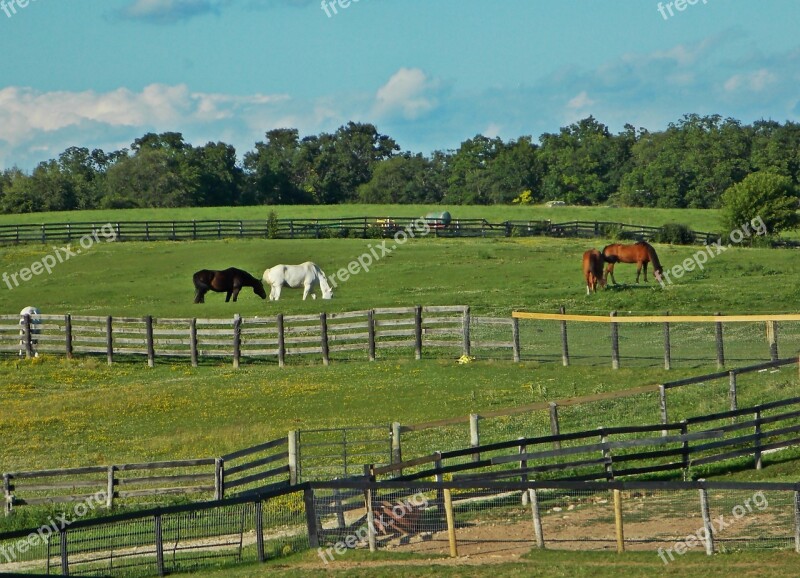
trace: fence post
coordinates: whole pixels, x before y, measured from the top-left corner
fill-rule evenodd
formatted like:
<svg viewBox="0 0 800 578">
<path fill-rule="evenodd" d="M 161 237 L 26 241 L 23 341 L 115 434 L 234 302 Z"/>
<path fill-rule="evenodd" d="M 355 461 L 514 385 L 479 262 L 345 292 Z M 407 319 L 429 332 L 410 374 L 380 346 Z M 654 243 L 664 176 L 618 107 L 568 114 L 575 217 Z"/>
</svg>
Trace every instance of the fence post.
<svg viewBox="0 0 800 578">
<path fill-rule="evenodd" d="M 198 354 L 197 331 L 197 319 L 193 317 L 190 321 L 190 337 L 191 363 L 192 367 L 198 367 Z"/>
<path fill-rule="evenodd" d="M 284 322 L 284 318 L 283 314 L 278 314 L 276 318 L 277 331 L 278 343 L 278 363 L 281 368 L 285 366 L 285 345 Z"/>
<path fill-rule="evenodd" d="M 470 306 L 465 306 L 463 314 L 463 354 L 467 356 L 471 356 L 470 329 Z"/>
<path fill-rule="evenodd" d="M 419 361 L 422 357 L 422 306 L 416 305 L 414 308 L 414 313 L 415 319 L 414 323 L 415 339 L 415 359 Z"/>
<path fill-rule="evenodd" d="M 327 318 L 327 314 L 323 311 L 320 315 L 320 330 L 321 332 L 320 337 L 323 365 L 328 367 L 330 363 L 329 350 L 328 329 Z"/>
<path fill-rule="evenodd" d="M 114 489 L 115 483 L 115 477 L 114 473 L 116 468 L 112 465 L 109 465 L 107 471 L 106 501 L 106 508 L 110 510 L 113 508 Z"/>
<path fill-rule="evenodd" d="M 153 325 L 153 319 L 151 315 L 146 316 L 146 335 L 147 345 L 148 367 L 154 367 L 155 352 L 154 348 Z"/>
<path fill-rule="evenodd" d="M 342 529 L 346 527 L 343 507 L 340 490 L 335 487 L 332 489 L 333 497 L 332 495 L 334 511 L 336 515 L 337 523 L 337 528 Z M 334 481 L 338 480 L 338 477 L 334 477 Z"/>
<path fill-rule="evenodd" d="M 663 384 L 659 384 L 659 401 L 661 418 L 662 424 L 666 425 L 668 422 L 668 412 L 666 392 L 666 388 Z M 662 437 L 666 437 L 668 433 L 666 429 L 662 431 Z"/>
<path fill-rule="evenodd" d="M 683 478 L 686 482 L 689 478 L 689 469 L 690 465 L 689 450 L 689 443 L 687 438 L 688 432 L 688 423 L 686 419 L 681 421 L 681 435 L 683 436 L 682 449 L 682 460 Z"/>
<path fill-rule="evenodd" d="M 568 339 L 567 332 L 567 323 L 565 320 L 561 320 L 561 330 L 562 352 L 562 365 L 565 367 L 569 366 L 570 363 L 569 358 Z M 559 310 L 561 315 L 565 315 L 565 307 L 561 306 Z"/>
<path fill-rule="evenodd" d="M 393 422 L 392 425 L 391 439 L 392 453 L 392 463 L 398 463 L 402 462 L 401 439 L 401 424 L 398 422 Z M 398 474 L 402 476 L 402 469 Z"/>
<path fill-rule="evenodd" d="M 779 359 L 778 354 L 778 321 L 767 321 L 767 336 L 769 344 L 770 356 L 772 361 L 776 361 Z"/>
<path fill-rule="evenodd" d="M 737 374 L 735 370 L 731 370 L 729 373 L 729 392 L 730 410 L 735 412 L 738 408 L 737 395 Z M 735 422 L 735 417 L 731 419 Z"/>
<path fill-rule="evenodd" d="M 550 420 L 551 432 L 553 436 L 560 436 L 560 431 L 558 415 L 558 407 L 556 402 L 550 402 L 549 405 Z M 561 447 L 560 441 L 554 439 L 553 444 L 554 449 L 560 449 Z"/>
<path fill-rule="evenodd" d="M 705 542 L 706 554 L 710 556 L 713 555 L 714 549 L 714 543 L 713 526 L 711 522 L 708 500 L 707 490 L 704 487 L 699 490 L 701 506 L 701 512 L 706 535 L 705 538 Z"/>
<path fill-rule="evenodd" d="M 160 577 L 165 575 L 163 552 L 163 541 L 162 522 L 160 514 L 155 514 L 154 517 L 155 541 L 157 569 Z"/>
<path fill-rule="evenodd" d="M 65 346 L 67 359 L 72 359 L 73 355 L 72 322 L 70 314 L 65 314 Z"/>
<path fill-rule="evenodd" d="M 665 370 L 671 370 L 671 352 L 670 329 L 670 325 L 668 321 L 663 324 L 664 344 L 664 366 Z M 669 316 L 669 312 L 665 312 L 665 316 Z"/>
<path fill-rule="evenodd" d="M 319 537 L 317 519 L 314 502 L 314 495 L 312 487 L 306 487 L 304 490 L 304 500 L 306 515 L 306 519 L 309 538 L 309 546 L 312 548 L 319 548 Z"/>
<path fill-rule="evenodd" d="M 298 469 L 299 463 L 299 433 L 296 429 L 288 432 L 288 460 L 290 479 L 290 485 L 295 485 L 299 483 L 300 473 Z"/>
<path fill-rule="evenodd" d="M 537 547 L 540 549 L 544 549 L 545 545 L 542 529 L 541 517 L 539 508 L 538 497 L 535 489 L 528 489 L 527 493 L 529 496 L 531 506 L 534 530 Z"/>
<path fill-rule="evenodd" d="M 375 313 L 373 309 L 368 310 L 368 341 L 369 361 L 375 361 L 376 357 L 376 345 L 375 322 Z"/>
<path fill-rule="evenodd" d="M 520 469 L 522 472 L 520 478 L 522 483 L 527 483 L 529 478 L 527 473 L 525 471 L 528 463 L 526 459 L 520 459 Z M 518 448 L 518 452 L 521 456 L 527 453 L 527 444 L 521 443 Z M 523 490 L 522 495 L 522 504 L 523 506 L 527 505 L 528 499 L 528 494 L 527 490 Z M 523 440 L 523 437 L 519 437 L 518 440 Z"/>
<path fill-rule="evenodd" d="M 617 553 L 624 553 L 625 548 L 624 541 L 624 530 L 622 510 L 622 499 L 620 490 L 615 488 L 613 491 L 614 505 L 615 523 L 617 547 Z"/>
<path fill-rule="evenodd" d="M 721 322 L 715 322 L 715 330 L 717 357 L 717 365 L 718 369 L 723 368 L 725 364 L 724 351 L 723 330 L 723 326 Z M 718 316 L 722 314 L 718 312 L 714 314 Z"/>
<path fill-rule="evenodd" d="M 794 515 L 795 537 L 795 551 L 800 554 L 800 490 L 796 489 L 793 494 L 794 494 Z"/>
<path fill-rule="evenodd" d="M 519 363 L 521 359 L 520 345 L 519 324 L 519 319 L 512 317 L 511 321 L 512 333 L 512 344 L 513 360 L 515 363 Z"/>
<path fill-rule="evenodd" d="M 470 430 L 470 447 L 477 447 L 480 445 L 479 424 L 479 420 L 480 418 L 478 414 L 470 414 L 469 418 Z M 473 453 L 472 456 L 472 460 L 475 462 L 480 460 L 480 453 Z"/>
<path fill-rule="evenodd" d="M 27 358 L 29 359 L 33 357 L 32 338 L 31 325 L 31 317 L 29 314 L 25 314 L 23 320 L 24 339 L 25 353 Z"/>
<path fill-rule="evenodd" d="M 375 552 L 377 548 L 376 539 L 376 533 L 374 512 L 373 505 L 373 488 L 368 485 L 364 492 L 366 511 L 366 518 L 368 530 L 368 543 L 370 552 Z M 366 476 L 370 476 L 372 468 L 368 465 L 365 465 L 364 472 Z"/>
<path fill-rule="evenodd" d="M 610 448 L 608 446 L 608 436 L 605 431 L 604 427 L 598 428 L 600 437 L 600 442 L 602 446 L 601 454 L 604 460 L 604 468 L 606 481 L 613 481 L 614 478 L 612 461 Z"/>
<path fill-rule="evenodd" d="M 263 502 L 259 500 L 255 502 L 254 523 L 256 536 L 257 556 L 259 562 L 263 562 L 266 560 L 264 543 L 263 524 Z"/>
<path fill-rule="evenodd" d="M 619 345 L 618 324 L 614 322 L 610 323 L 611 327 L 611 334 L 612 356 L 612 368 L 615 370 L 619 369 Z M 612 311 L 610 315 L 612 318 L 617 316 L 617 311 Z"/>
<path fill-rule="evenodd" d="M 106 321 L 106 337 L 107 359 L 107 364 L 112 366 L 113 362 L 113 325 L 112 316 L 107 316 Z"/>
<path fill-rule="evenodd" d="M 12 513 L 13 509 L 13 495 L 11 494 L 10 483 L 10 474 L 4 472 L 3 476 L 4 496 L 4 515 L 8 516 Z"/>
<path fill-rule="evenodd" d="M 233 365 L 234 369 L 238 369 L 240 365 L 241 341 L 241 327 L 242 319 L 239 313 L 234 314 L 233 329 Z"/>
<path fill-rule="evenodd" d="M 67 531 L 65 527 L 60 530 L 60 545 L 61 567 L 61 571 L 63 576 L 69 576 L 69 563 L 68 559 L 67 538 Z"/>
<path fill-rule="evenodd" d="M 441 451 L 437 451 L 435 454 L 436 458 L 434 462 L 434 466 L 437 471 L 435 475 L 435 482 L 439 485 L 436 492 L 436 502 L 437 512 L 439 515 L 443 511 L 444 505 L 444 497 L 441 485 L 443 481 L 443 476 L 440 472 L 442 467 Z"/>
<path fill-rule="evenodd" d="M 215 458 L 215 494 L 214 499 L 218 501 L 224 499 L 224 460 L 221 458 Z"/>
<path fill-rule="evenodd" d="M 454 558 L 458 556 L 453 509 L 451 491 L 449 488 L 444 490 L 444 494 L 446 518 L 447 522 L 450 556 Z"/>
<path fill-rule="evenodd" d="M 756 411 L 754 418 L 754 459 L 755 467 L 758 471 L 762 469 L 762 453 L 760 448 L 761 446 L 761 411 L 760 409 Z"/>
</svg>

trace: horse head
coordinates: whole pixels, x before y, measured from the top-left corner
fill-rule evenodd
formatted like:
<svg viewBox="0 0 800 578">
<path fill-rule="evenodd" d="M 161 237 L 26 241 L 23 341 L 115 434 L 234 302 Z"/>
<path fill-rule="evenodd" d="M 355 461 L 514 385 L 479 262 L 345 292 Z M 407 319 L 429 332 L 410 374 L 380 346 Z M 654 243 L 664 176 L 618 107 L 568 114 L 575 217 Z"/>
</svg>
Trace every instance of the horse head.
<svg viewBox="0 0 800 578">
<path fill-rule="evenodd" d="M 255 279 L 255 282 L 253 286 L 254 292 L 263 299 L 267 299 L 267 294 L 262 280 Z"/>
</svg>

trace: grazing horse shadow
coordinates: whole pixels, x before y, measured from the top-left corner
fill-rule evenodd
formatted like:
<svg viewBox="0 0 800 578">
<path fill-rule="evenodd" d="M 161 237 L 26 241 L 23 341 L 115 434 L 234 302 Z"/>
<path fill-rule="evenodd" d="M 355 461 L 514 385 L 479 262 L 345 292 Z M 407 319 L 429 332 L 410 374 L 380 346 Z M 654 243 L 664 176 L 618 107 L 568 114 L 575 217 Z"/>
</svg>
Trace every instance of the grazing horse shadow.
<svg viewBox="0 0 800 578">
<path fill-rule="evenodd" d="M 194 303 L 204 303 L 205 294 L 210 291 L 227 293 L 225 301 L 229 302 L 232 298 L 235 303 L 240 292 L 243 287 L 252 287 L 255 293 L 263 299 L 267 297 L 262 281 L 254 277 L 247 272 L 236 268 L 230 268 L 223 270 L 200 270 L 193 274 L 193 282 L 196 289 Z"/>
</svg>

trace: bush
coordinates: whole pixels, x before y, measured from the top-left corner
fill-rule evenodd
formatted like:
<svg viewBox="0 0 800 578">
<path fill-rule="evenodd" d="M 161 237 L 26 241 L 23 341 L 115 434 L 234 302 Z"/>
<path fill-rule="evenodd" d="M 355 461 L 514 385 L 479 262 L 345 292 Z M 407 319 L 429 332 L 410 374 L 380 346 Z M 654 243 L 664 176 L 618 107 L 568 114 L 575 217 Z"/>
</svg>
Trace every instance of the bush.
<svg viewBox="0 0 800 578">
<path fill-rule="evenodd" d="M 654 241 L 660 243 L 679 245 L 690 245 L 695 243 L 696 239 L 695 233 L 686 225 L 678 223 L 669 223 L 662 226 L 660 230 L 655 236 Z"/>
<path fill-rule="evenodd" d="M 279 226 L 277 213 L 274 211 L 270 211 L 267 218 L 266 225 L 266 234 L 268 239 L 274 239 L 278 237 L 279 233 Z"/>
</svg>

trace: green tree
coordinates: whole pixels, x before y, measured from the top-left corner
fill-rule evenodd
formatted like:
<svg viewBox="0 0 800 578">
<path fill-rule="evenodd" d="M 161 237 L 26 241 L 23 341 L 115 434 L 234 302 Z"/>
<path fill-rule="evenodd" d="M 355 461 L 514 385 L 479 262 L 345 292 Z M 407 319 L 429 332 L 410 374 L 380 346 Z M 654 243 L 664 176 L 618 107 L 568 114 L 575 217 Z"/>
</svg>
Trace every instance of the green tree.
<svg viewBox="0 0 800 578">
<path fill-rule="evenodd" d="M 722 196 L 723 207 L 722 218 L 727 231 L 731 231 L 760 217 L 766 227 L 768 235 L 795 228 L 800 222 L 800 215 L 798 215 L 798 193 L 789 177 L 769 172 L 757 172 L 749 175 L 741 182 L 730 187 Z"/>
</svg>

